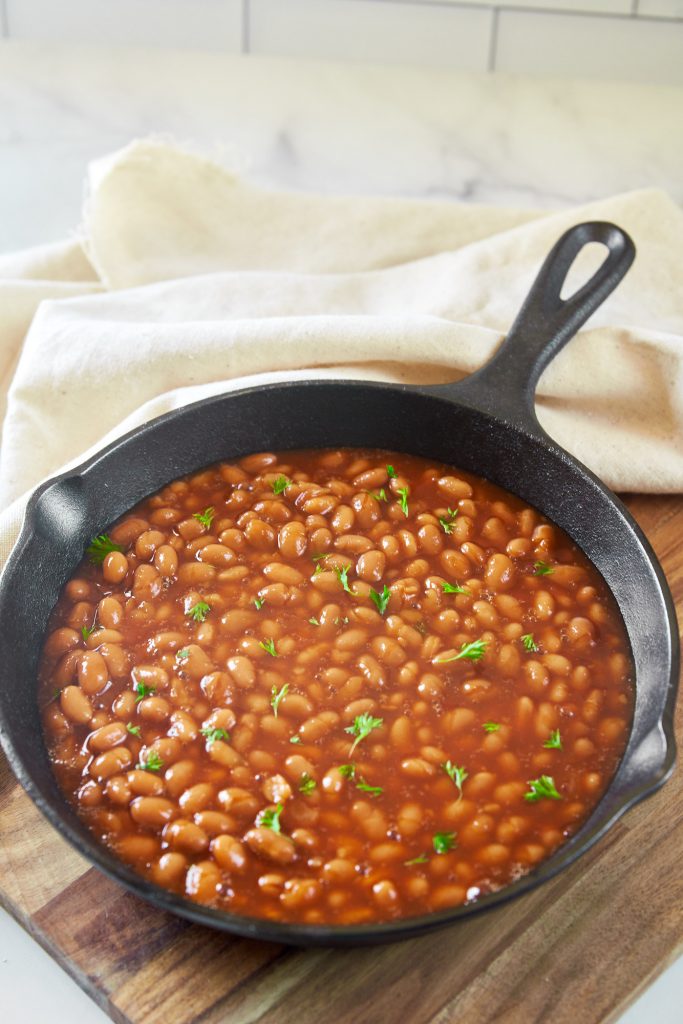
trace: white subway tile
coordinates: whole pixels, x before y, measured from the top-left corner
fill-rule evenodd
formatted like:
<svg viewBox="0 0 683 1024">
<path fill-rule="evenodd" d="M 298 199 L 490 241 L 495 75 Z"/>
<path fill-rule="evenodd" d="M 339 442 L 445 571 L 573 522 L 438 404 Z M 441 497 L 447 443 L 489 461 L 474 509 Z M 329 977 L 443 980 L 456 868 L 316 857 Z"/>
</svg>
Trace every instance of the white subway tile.
<svg viewBox="0 0 683 1024">
<path fill-rule="evenodd" d="M 401 63 L 446 67 L 463 70 L 484 71 L 487 67 L 493 15 L 492 9 L 458 8 L 447 5 L 425 6 L 385 0 L 250 0 L 249 33 L 251 53 L 390 64 Z"/>
<path fill-rule="evenodd" d="M 659 17 L 683 19 L 683 0 L 637 0 L 637 12 L 638 16 L 649 17 Z M 683 53 L 680 58 L 683 60 Z"/>
<path fill-rule="evenodd" d="M 566 15 L 562 14 L 505 10 L 500 12 L 495 55 L 495 69 L 504 72 L 542 74 L 683 85 L 683 23 L 649 21 L 633 18 Z"/>
<path fill-rule="evenodd" d="M 7 0 L 8 35 L 13 38 L 30 38 L 87 43 L 192 48 L 239 52 L 242 45 L 242 0 Z"/>
<path fill-rule="evenodd" d="M 565 12 L 578 13 L 583 12 L 613 14 L 631 14 L 632 0 L 438 0 L 443 3 L 463 4 L 481 6 L 494 6 L 500 8 L 512 7 L 517 8 L 529 8 L 543 10 L 560 10 Z M 418 3 L 430 3 L 434 0 L 411 0 Z M 668 2 L 675 2 L 675 0 L 668 0 Z"/>
</svg>

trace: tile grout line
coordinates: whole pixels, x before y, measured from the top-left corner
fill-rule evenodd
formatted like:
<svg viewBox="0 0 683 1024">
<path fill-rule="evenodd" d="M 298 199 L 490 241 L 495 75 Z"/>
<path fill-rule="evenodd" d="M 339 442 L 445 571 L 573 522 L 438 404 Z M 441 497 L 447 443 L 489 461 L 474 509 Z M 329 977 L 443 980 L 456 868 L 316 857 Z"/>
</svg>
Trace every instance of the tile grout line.
<svg viewBox="0 0 683 1024">
<path fill-rule="evenodd" d="M 470 11 L 491 9 L 521 13 L 532 13 L 552 16 L 557 15 L 571 16 L 579 18 L 603 18 L 611 20 L 632 20 L 636 15 L 639 21 L 661 24 L 679 24 L 683 22 L 683 15 L 669 15 L 663 16 L 638 13 L 639 0 L 630 0 L 631 6 L 627 11 L 578 10 L 569 6 L 548 7 L 536 5 L 528 0 L 500 7 L 496 7 L 496 0 L 488 0 L 484 3 L 472 2 L 465 0 L 345 0 L 349 3 L 370 4 L 381 4 L 386 3 L 412 7 L 417 10 L 427 7 L 432 7 L 450 10 Z"/>
<path fill-rule="evenodd" d="M 499 8 L 494 7 L 492 13 L 492 19 L 489 43 L 489 47 L 487 65 L 487 71 L 491 72 L 495 71 L 498 42 L 498 34 L 499 16 L 500 12 Z"/>
<path fill-rule="evenodd" d="M 241 49 L 243 54 L 249 54 L 251 45 L 250 34 L 250 0 L 242 0 L 242 44 Z"/>
</svg>

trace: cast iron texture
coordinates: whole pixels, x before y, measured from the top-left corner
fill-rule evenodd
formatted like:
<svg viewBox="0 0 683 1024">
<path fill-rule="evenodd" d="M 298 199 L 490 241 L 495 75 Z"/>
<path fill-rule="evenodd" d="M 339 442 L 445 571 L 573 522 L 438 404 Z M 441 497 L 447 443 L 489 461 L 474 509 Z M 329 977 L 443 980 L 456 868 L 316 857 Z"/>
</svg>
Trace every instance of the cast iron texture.
<svg viewBox="0 0 683 1024">
<path fill-rule="evenodd" d="M 252 937 L 293 944 L 350 945 L 391 941 L 414 936 L 498 905 L 548 879 L 590 847 L 627 808 L 663 783 L 672 769 L 675 755 L 672 720 L 678 674 L 678 644 L 675 611 L 664 576 L 644 536 L 618 499 L 542 430 L 535 416 L 533 399 L 536 382 L 546 365 L 620 281 L 636 254 L 631 240 L 616 226 L 598 222 L 579 225 L 565 233 L 548 256 L 504 344 L 485 367 L 457 385 L 415 387 L 349 382 L 312 381 L 271 385 L 210 398 L 165 415 L 130 433 L 76 469 L 39 487 L 29 502 L 24 527 L 0 581 L 0 737 L 15 774 L 34 801 L 60 833 L 107 874 L 157 906 L 201 924 Z M 146 882 L 94 841 L 59 791 L 44 746 L 36 697 L 36 669 L 48 616 L 88 542 L 137 502 L 175 478 L 212 463 L 261 450 L 330 446 L 386 447 L 444 461 L 480 475 L 522 497 L 565 530 L 598 568 L 616 598 L 630 640 L 636 673 L 635 713 L 627 750 L 612 784 L 590 819 L 552 858 L 518 881 L 470 905 L 396 922 L 350 927 L 283 924 L 238 916 L 197 905 Z M 607 258 L 591 280 L 566 302 L 559 297 L 568 270 L 578 252 L 591 241 L 607 246 Z"/>
</svg>

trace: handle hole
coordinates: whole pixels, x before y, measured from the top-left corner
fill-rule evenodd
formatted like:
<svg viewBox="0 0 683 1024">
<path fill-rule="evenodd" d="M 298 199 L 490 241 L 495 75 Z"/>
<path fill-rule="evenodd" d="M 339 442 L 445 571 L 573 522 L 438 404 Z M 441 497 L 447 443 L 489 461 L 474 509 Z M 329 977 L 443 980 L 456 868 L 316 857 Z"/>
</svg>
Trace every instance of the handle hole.
<svg viewBox="0 0 683 1024">
<path fill-rule="evenodd" d="M 570 298 L 584 286 L 598 271 L 606 261 L 609 255 L 609 250 L 606 245 L 600 242 L 588 242 L 579 252 L 570 266 L 560 293 L 560 298 L 563 302 Z"/>
</svg>

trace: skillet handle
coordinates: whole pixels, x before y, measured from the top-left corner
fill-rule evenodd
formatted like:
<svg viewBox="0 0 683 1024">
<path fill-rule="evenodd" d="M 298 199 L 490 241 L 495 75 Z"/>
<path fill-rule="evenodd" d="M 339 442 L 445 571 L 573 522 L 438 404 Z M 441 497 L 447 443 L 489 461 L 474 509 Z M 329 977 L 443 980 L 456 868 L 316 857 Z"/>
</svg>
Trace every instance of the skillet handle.
<svg viewBox="0 0 683 1024">
<path fill-rule="evenodd" d="M 556 243 L 544 262 L 505 340 L 490 361 L 457 385 L 458 397 L 471 400 L 509 418 L 537 427 L 534 400 L 536 385 L 544 369 L 616 287 L 629 269 L 635 257 L 635 246 L 629 235 L 613 223 L 596 221 L 581 223 L 567 230 Z M 569 298 L 561 299 L 561 292 L 572 263 L 585 245 L 595 242 L 603 244 L 608 250 L 606 258 L 590 279 Z"/>
</svg>

